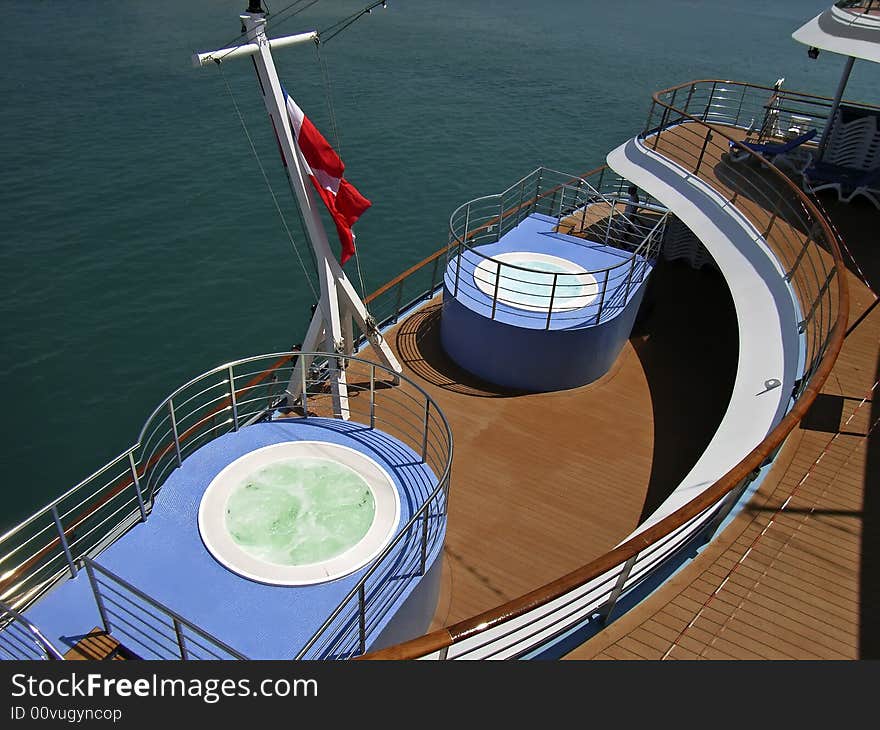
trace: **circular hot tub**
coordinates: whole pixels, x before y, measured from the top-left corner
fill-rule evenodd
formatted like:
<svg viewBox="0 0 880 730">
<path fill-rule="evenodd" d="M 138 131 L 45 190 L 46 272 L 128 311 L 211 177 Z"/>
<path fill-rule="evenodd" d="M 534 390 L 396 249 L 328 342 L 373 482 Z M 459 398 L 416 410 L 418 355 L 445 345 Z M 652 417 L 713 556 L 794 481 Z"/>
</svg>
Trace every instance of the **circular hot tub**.
<svg viewBox="0 0 880 730">
<path fill-rule="evenodd" d="M 589 306 L 597 298 L 599 287 L 594 276 L 576 263 L 554 255 L 523 251 L 516 251 L 497 254 L 483 260 L 476 267 L 473 275 L 476 286 L 491 299 L 497 294 L 498 302 L 529 311 L 548 311 L 552 300 L 552 311 L 572 311 Z"/>
<path fill-rule="evenodd" d="M 400 516 L 400 501 L 394 481 L 377 462 L 352 448 L 322 441 L 295 441 L 275 444 L 252 451 L 229 464 L 211 481 L 201 499 L 198 516 L 199 529 L 206 548 L 220 563 L 241 576 L 264 583 L 280 585 L 308 585 L 332 580 L 356 571 L 378 556 L 393 538 Z"/>
</svg>

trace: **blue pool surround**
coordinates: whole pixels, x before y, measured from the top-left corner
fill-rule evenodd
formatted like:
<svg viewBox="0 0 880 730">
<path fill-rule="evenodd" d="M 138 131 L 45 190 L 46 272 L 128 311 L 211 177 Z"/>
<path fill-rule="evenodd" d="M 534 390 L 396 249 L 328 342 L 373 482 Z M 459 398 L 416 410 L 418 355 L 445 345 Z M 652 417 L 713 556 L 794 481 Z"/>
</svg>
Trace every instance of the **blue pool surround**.
<svg viewBox="0 0 880 730">
<path fill-rule="evenodd" d="M 198 510 L 205 488 L 227 465 L 251 451 L 286 441 L 324 441 L 352 448 L 378 462 L 396 483 L 400 504 L 398 533 L 437 485 L 437 477 L 412 449 L 385 432 L 350 421 L 312 417 L 258 423 L 224 435 L 193 452 L 163 485 L 147 521 L 137 525 L 98 555 L 97 563 L 251 659 L 292 659 L 367 571 L 369 565 L 330 582 L 305 586 L 270 585 L 243 578 L 219 563 L 204 546 L 198 528 Z M 400 541 L 368 586 L 368 593 L 378 590 L 378 582 L 383 579 L 406 587 L 394 596 L 383 618 L 368 622 L 368 648 L 381 634 L 412 638 L 427 630 L 434 611 L 439 587 L 420 584 L 439 581 L 440 571 L 431 569 L 441 553 L 445 530 L 445 516 L 432 509 L 429 521 L 431 535 L 425 576 L 417 577 L 410 566 L 419 562 L 421 528 Z M 85 570 L 80 570 L 75 578 L 66 581 L 29 608 L 25 615 L 60 647 L 68 646 L 102 623 Z M 135 629 L 111 620 L 113 636 L 143 659 L 175 659 L 173 648 L 162 650 Z M 351 617 L 344 611 L 330 633 L 350 627 Z M 395 616 L 400 609 L 405 627 L 395 627 Z M 415 592 L 414 606 L 405 605 Z M 307 654 L 306 658 L 324 658 L 328 656 Z M 412 580 L 399 580 L 412 574 Z"/>
<path fill-rule="evenodd" d="M 572 388 L 590 383 L 607 373 L 630 335 L 654 263 L 626 251 L 555 231 L 556 219 L 542 214 L 532 214 L 495 243 L 482 245 L 450 260 L 445 272 L 440 327 L 441 343 L 447 355 L 461 367 L 488 383 L 518 391 L 541 392 Z M 567 260 L 575 269 L 592 273 L 598 284 L 582 307 L 553 312 L 548 320 L 547 309 L 523 308 L 500 301 L 493 307 L 492 298 L 473 277 L 486 258 L 518 252 L 544 255 Z M 619 267 L 611 270 L 606 283 L 603 271 L 611 267 Z M 631 270 L 634 274 L 630 287 L 627 283 Z M 505 281 L 504 268 L 500 280 Z"/>
</svg>

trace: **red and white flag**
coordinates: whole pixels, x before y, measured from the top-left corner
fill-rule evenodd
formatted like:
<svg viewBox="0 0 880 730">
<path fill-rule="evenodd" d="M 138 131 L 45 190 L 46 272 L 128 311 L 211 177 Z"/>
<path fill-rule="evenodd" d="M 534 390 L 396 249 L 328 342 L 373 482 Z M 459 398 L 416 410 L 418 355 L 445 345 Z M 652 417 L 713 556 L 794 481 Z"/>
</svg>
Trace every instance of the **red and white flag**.
<svg viewBox="0 0 880 730">
<path fill-rule="evenodd" d="M 355 253 L 354 238 L 351 228 L 361 215 L 372 203 L 358 192 L 358 190 L 343 177 L 344 164 L 331 146 L 293 100 L 285 94 L 287 101 L 287 110 L 292 125 L 293 135 L 299 148 L 306 173 L 311 180 L 325 204 L 335 224 L 341 244 L 340 262 L 344 264 Z"/>
</svg>

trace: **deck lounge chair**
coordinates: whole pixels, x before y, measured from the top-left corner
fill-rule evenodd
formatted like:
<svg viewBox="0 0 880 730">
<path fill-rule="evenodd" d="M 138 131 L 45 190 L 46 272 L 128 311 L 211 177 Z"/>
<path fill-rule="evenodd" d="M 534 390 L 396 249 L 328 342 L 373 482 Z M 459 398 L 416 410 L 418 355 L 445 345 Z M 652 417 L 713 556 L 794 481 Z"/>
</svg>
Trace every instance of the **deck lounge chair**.
<svg viewBox="0 0 880 730">
<path fill-rule="evenodd" d="M 868 200 L 880 210 L 880 167 L 864 170 L 820 161 L 804 170 L 803 183 L 804 190 L 813 194 L 823 190 L 834 190 L 841 202 L 851 202 L 855 197 L 860 196 Z"/>
<path fill-rule="evenodd" d="M 730 148 L 730 159 L 735 162 L 743 161 L 751 157 L 745 148 L 761 154 L 768 162 L 774 162 L 775 158 L 780 158 L 786 160 L 790 166 L 802 171 L 809 163 L 811 159 L 810 155 L 802 156 L 797 160 L 789 159 L 789 155 L 796 149 L 816 136 L 818 130 L 814 128 L 784 143 L 770 142 L 766 143 L 750 142 L 746 141 L 738 142 L 731 141 L 729 144 Z"/>
</svg>

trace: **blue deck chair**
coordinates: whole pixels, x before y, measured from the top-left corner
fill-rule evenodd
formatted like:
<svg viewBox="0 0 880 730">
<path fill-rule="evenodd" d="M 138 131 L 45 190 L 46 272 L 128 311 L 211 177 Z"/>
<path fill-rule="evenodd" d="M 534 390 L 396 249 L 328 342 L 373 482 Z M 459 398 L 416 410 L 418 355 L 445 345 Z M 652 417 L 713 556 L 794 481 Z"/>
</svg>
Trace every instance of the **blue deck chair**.
<svg viewBox="0 0 880 730">
<path fill-rule="evenodd" d="M 743 148 L 747 148 L 762 155 L 766 159 L 771 162 L 778 156 L 783 156 L 791 152 L 817 135 L 818 130 L 814 128 L 784 143 L 764 143 L 741 141 L 743 142 L 729 142 L 731 160 L 739 162 L 749 158 L 749 153 Z"/>
</svg>

